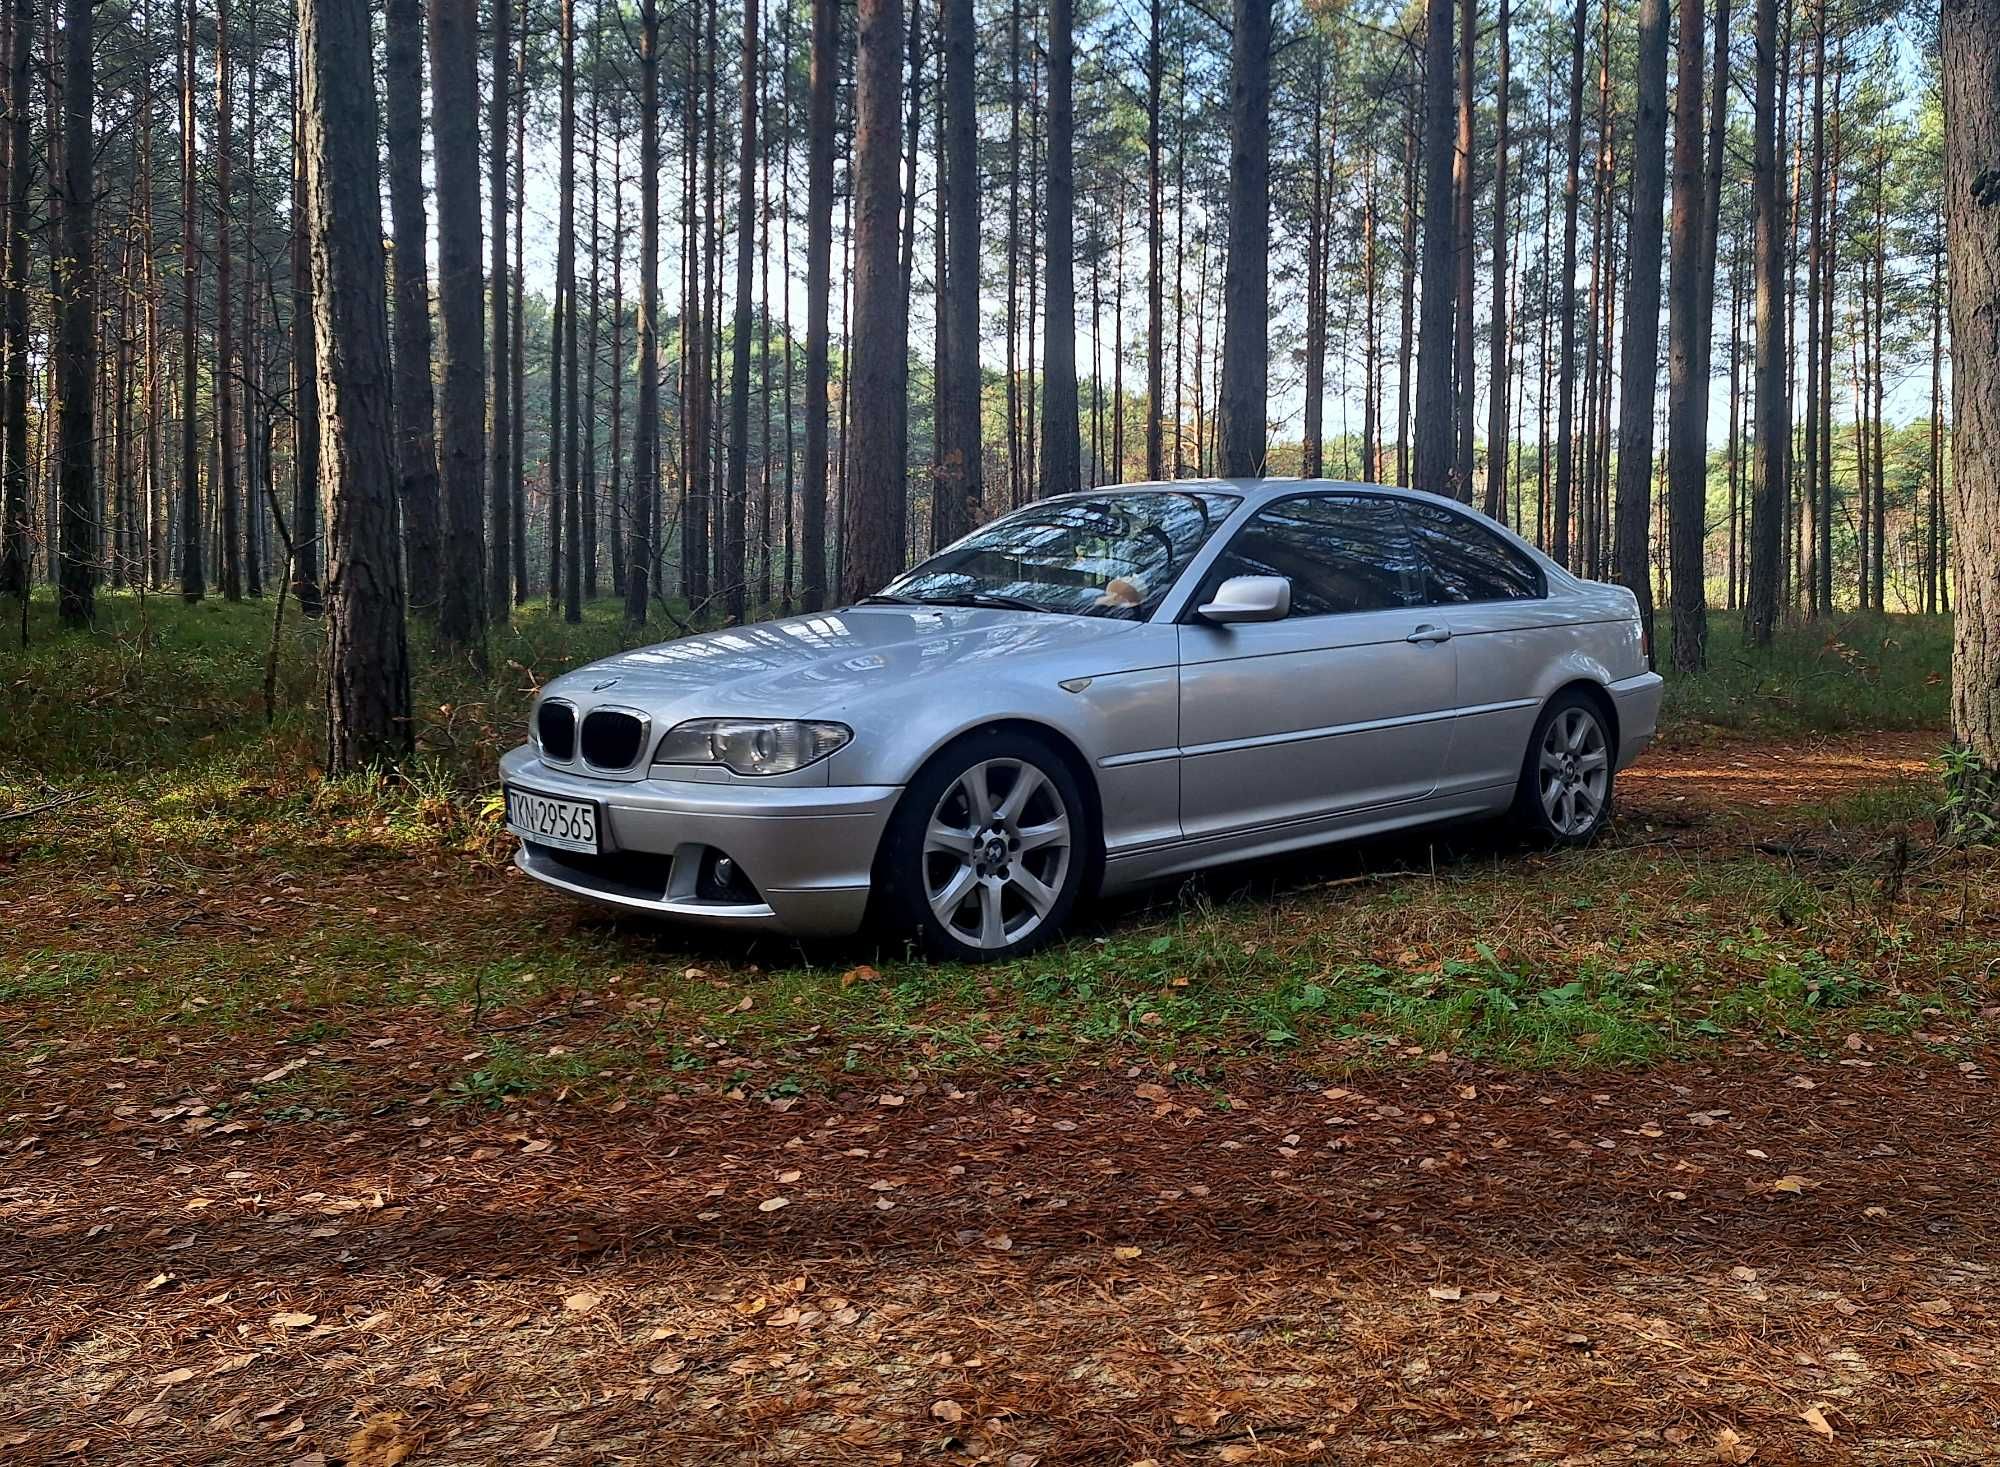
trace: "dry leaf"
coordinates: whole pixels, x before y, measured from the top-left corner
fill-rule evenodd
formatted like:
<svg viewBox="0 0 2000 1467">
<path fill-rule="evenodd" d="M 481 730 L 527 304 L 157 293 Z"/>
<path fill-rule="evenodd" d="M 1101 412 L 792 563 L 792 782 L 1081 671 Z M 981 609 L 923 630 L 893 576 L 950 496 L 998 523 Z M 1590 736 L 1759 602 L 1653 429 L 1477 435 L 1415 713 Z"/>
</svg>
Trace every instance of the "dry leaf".
<svg viewBox="0 0 2000 1467">
<path fill-rule="evenodd" d="M 287 1329 L 306 1327 L 316 1322 L 318 1316 L 312 1313 L 296 1312 L 281 1312 L 271 1316 L 270 1323 L 275 1327 Z"/>
<path fill-rule="evenodd" d="M 1718 1461 L 1727 1464 L 1744 1464 L 1750 1462 L 1757 1454 L 1757 1447 L 1744 1439 L 1732 1428 L 1725 1425 L 1717 1429 L 1715 1440 L 1715 1450 Z"/>
<path fill-rule="evenodd" d="M 602 1301 L 602 1295 L 586 1291 L 580 1291 L 567 1297 L 564 1302 L 565 1309 L 571 1312 L 586 1313 L 595 1309 Z"/>
<path fill-rule="evenodd" d="M 1139 1247 L 1127 1245 L 1114 1248 L 1114 1255 L 1118 1260 L 1128 1261 L 1139 1258 L 1144 1251 Z"/>
<path fill-rule="evenodd" d="M 1789 1174 L 1770 1184 L 1770 1190 L 1777 1193 L 1800 1194 L 1819 1186 L 1818 1182 L 1796 1174 Z"/>
<path fill-rule="evenodd" d="M 930 1409 L 930 1414 L 939 1421 L 949 1424 L 955 1424 L 964 1420 L 965 1410 L 957 1403 L 949 1399 L 941 1399 L 934 1402 Z"/>
<path fill-rule="evenodd" d="M 684 1357 L 676 1353 L 669 1353 L 657 1357 L 648 1366 L 649 1373 L 662 1376 L 675 1374 L 684 1368 L 686 1363 Z"/>
<path fill-rule="evenodd" d="M 766 1199 L 759 1203 L 759 1211 L 767 1213 L 774 1212 L 790 1205 L 790 1199 L 780 1196 L 775 1196 Z"/>
<path fill-rule="evenodd" d="M 858 983 L 877 981 L 880 976 L 877 970 L 871 966 L 863 964 L 842 973 L 840 981 L 842 988 L 849 988 Z"/>
<path fill-rule="evenodd" d="M 1239 1463 L 1253 1461 L 1262 1454 L 1262 1448 L 1254 1444 L 1246 1443 L 1235 1443 L 1223 1447 L 1218 1454 L 1218 1460 L 1225 1463 Z"/>
<path fill-rule="evenodd" d="M 348 1467 L 396 1467 L 410 1456 L 417 1444 L 408 1431 L 408 1419 L 401 1412 L 387 1411 L 371 1416 L 350 1439 L 345 1454 Z"/>
<path fill-rule="evenodd" d="M 1831 1441 L 1835 1434 L 1825 1415 L 1821 1403 L 1813 1403 L 1800 1413 L 1801 1419 L 1815 1432 Z"/>
<path fill-rule="evenodd" d="M 1433 1299 L 1445 1302 L 1456 1302 L 1462 1298 L 1462 1291 L 1459 1286 L 1451 1285 L 1434 1285 L 1429 1288 L 1428 1293 Z"/>
</svg>

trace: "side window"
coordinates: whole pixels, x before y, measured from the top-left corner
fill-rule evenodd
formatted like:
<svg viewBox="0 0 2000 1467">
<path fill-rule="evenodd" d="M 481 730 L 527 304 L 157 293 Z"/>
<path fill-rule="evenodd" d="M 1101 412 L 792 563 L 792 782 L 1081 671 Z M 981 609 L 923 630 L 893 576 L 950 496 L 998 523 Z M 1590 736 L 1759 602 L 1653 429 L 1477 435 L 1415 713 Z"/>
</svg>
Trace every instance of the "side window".
<svg viewBox="0 0 2000 1467">
<path fill-rule="evenodd" d="M 1478 522 L 1452 509 L 1411 500 L 1403 503 L 1408 522 L 1426 563 L 1426 599 L 1435 604 L 1461 603 L 1540 598 L 1546 594 L 1545 579 L 1537 565 Z"/>
<path fill-rule="evenodd" d="M 1393 501 L 1372 497 L 1313 495 L 1283 500 L 1265 507 L 1239 531 L 1209 577 L 1210 589 L 1232 576 L 1285 576 L 1291 581 L 1291 616 L 1299 617 L 1410 606 L 1418 599 L 1422 584 L 1421 559 Z"/>
</svg>

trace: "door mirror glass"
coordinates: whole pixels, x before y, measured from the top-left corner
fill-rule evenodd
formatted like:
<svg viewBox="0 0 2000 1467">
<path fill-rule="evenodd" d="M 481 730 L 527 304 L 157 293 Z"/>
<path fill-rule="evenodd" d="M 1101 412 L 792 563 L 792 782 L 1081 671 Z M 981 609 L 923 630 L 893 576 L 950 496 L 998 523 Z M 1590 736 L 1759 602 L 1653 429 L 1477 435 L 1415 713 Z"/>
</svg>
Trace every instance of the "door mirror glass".
<svg viewBox="0 0 2000 1467">
<path fill-rule="evenodd" d="M 1235 576 L 1222 581 L 1211 600 L 1197 609 L 1197 615 L 1207 622 L 1220 625 L 1280 621 L 1289 615 L 1291 603 L 1291 581 L 1284 576 Z"/>
</svg>

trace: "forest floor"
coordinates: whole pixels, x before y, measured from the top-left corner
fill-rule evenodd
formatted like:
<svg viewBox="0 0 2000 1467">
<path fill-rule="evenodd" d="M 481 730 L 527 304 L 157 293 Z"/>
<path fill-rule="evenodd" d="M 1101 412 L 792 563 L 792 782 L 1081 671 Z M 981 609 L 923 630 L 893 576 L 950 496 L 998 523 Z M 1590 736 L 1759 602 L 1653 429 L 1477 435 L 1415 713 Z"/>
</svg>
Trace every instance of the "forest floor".
<svg viewBox="0 0 2000 1467">
<path fill-rule="evenodd" d="M 16 710 L 92 681 L 117 694 L 95 737 L 132 758 L 115 780 L 0 731 L 0 1460 L 32 1462 L 1497 1462 L 1993 1462 L 2000 1452 L 2000 1212 L 1989 1182 L 2000 1119 L 2000 855 L 1934 844 L 1936 743 L 1921 707 L 1899 726 L 1802 714 L 1855 664 L 1835 649 L 1808 676 L 1733 669 L 1776 714 L 1752 728 L 1683 715 L 1666 745 L 1622 780 L 1618 824 L 1589 852 L 1536 853 L 1486 829 L 1376 843 L 1235 872 L 1106 907 L 1053 952 L 993 969 L 932 968 L 857 944 L 801 950 L 624 923 L 551 897 L 513 874 L 483 798 L 450 771 L 404 785 L 318 782 L 302 725 L 257 726 L 257 674 L 210 682 L 190 652 L 168 667 L 0 669 Z M 152 718 L 210 724 L 149 746 Z M 1682 708 L 1744 701 L 1697 687 Z"/>
</svg>

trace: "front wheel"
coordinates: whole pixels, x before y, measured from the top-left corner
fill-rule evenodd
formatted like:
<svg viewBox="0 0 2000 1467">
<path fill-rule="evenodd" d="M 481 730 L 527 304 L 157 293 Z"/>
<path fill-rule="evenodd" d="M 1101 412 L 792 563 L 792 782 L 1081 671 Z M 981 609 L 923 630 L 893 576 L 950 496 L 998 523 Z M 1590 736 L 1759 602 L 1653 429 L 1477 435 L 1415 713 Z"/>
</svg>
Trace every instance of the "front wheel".
<svg viewBox="0 0 2000 1467">
<path fill-rule="evenodd" d="M 910 785 L 891 822 L 877 874 L 886 909 L 932 958 L 976 962 L 1014 957 L 1051 939 L 1071 913 L 1084 880 L 1091 840 L 1089 810 L 1068 765 L 1043 742 L 1024 734 L 993 730 L 973 735 L 942 751 Z"/>
<path fill-rule="evenodd" d="M 1611 810 L 1614 773 L 1611 741 L 1604 713 L 1593 699 L 1580 691 L 1568 691 L 1552 699 L 1537 722 L 1526 757 L 1515 806 L 1517 818 L 1528 831 L 1558 845 L 1581 846 L 1592 840 L 1606 824 Z"/>
</svg>

